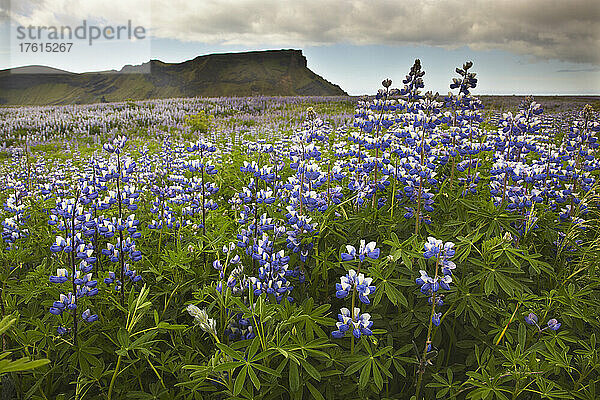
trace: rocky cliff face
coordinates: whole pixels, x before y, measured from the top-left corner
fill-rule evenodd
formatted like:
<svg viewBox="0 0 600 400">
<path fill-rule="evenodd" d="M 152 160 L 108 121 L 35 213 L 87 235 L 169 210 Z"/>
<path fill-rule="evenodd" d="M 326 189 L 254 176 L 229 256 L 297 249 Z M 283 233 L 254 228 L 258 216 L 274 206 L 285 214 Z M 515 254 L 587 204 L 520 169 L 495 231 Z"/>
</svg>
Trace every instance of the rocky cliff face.
<svg viewBox="0 0 600 400">
<path fill-rule="evenodd" d="M 32 68 L 0 71 L 0 104 L 33 104 L 37 105 L 90 103 L 104 101 L 122 101 L 126 99 L 142 99 L 205 96 L 302 95 L 321 95 L 326 96 L 347 95 L 340 87 L 327 81 L 307 68 L 307 61 L 301 50 L 274 50 L 239 53 L 213 54 L 202 56 L 180 63 L 165 63 L 155 59 L 141 66 L 126 66 L 120 71 L 110 71 L 95 73 L 57 73 L 57 69 L 44 74 L 44 67 L 36 67 L 35 71 L 43 73 L 28 73 Z"/>
</svg>

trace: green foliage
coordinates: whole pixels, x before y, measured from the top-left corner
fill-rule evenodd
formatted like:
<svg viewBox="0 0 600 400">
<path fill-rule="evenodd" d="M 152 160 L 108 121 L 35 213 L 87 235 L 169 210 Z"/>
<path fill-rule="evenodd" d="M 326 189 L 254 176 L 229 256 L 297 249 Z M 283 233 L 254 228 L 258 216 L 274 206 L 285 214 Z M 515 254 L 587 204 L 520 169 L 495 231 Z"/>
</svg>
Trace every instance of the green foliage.
<svg viewBox="0 0 600 400">
<path fill-rule="evenodd" d="M 191 133 L 202 134 L 207 133 L 211 127 L 215 118 L 203 110 L 196 114 L 185 118 L 185 123 L 190 129 Z"/>
<path fill-rule="evenodd" d="M 31 360 L 30 357 L 25 357 L 15 360 L 6 359 L 11 355 L 11 352 L 2 352 L 0 355 L 0 375 L 6 374 L 12 372 L 20 372 L 27 371 L 47 365 L 51 361 L 47 359 Z M 0 334 L 4 334 L 17 319 L 10 316 L 5 316 L 0 322 Z"/>
<path fill-rule="evenodd" d="M 128 286 L 123 307 L 113 286 L 102 283 L 114 266 L 101 254 L 94 274 L 101 292 L 96 297 L 82 300 L 81 309 L 89 304 L 100 316 L 99 322 L 80 325 L 78 346 L 74 346 L 69 335 L 59 336 L 55 327 L 68 324 L 70 316 L 53 316 L 47 312 L 62 291 L 47 278 L 69 263 L 66 256 L 48 251 L 57 233 L 48 223 L 48 213 L 56 204 L 56 197 L 26 196 L 29 237 L 13 247 L 0 249 L 0 299 L 6 316 L 0 323 L 4 351 L 0 356 L 3 392 L 12 385 L 22 398 L 38 399 L 51 398 L 213 399 L 234 398 L 259 399 L 410 399 L 420 364 L 426 364 L 423 393 L 425 399 L 595 399 L 600 370 L 597 335 L 600 330 L 600 250 L 597 199 L 592 192 L 585 200 L 591 210 L 583 229 L 575 224 L 557 223 L 556 212 L 545 204 L 536 204 L 531 215 L 537 217 L 536 228 L 519 214 L 493 204 L 484 190 L 489 178 L 483 175 L 476 194 L 463 196 L 460 185 L 440 184 L 431 223 L 415 236 L 413 224 L 403 218 L 403 205 L 395 203 L 392 186 L 383 194 L 387 200 L 383 208 L 356 208 L 345 180 L 343 201 L 313 215 L 319 229 L 314 238 L 303 238 L 315 251 L 306 264 L 290 251 L 290 266 L 301 268 L 307 280 L 302 284 L 294 278 L 294 302 L 248 292 L 235 297 L 225 283 L 221 292 L 215 289 L 219 274 L 211 265 L 216 259 L 224 263 L 223 246 L 237 241 L 239 210 L 230 204 L 245 180 L 239 169 L 249 158 L 242 143 L 267 134 L 251 131 L 263 122 L 245 121 L 236 110 L 213 118 L 210 107 L 186 119 L 190 134 L 182 140 L 172 128 L 161 131 L 177 144 L 216 132 L 221 123 L 244 125 L 248 132 L 219 140 L 241 141 L 219 154 L 218 174 L 211 178 L 220 189 L 214 198 L 220 207 L 208 215 L 205 235 L 198 226 L 198 218 L 178 229 L 150 230 L 147 225 L 158 215 L 151 212 L 156 193 L 142 192 L 136 213 L 142 237 L 136 244 L 145 257 L 135 266 L 145 283 Z M 377 241 L 382 257 L 362 269 L 377 288 L 364 309 L 372 315 L 374 335 L 356 340 L 353 349 L 349 338 L 332 339 L 339 309 L 349 302 L 335 298 L 335 282 L 352 267 L 338 261 L 347 244 L 356 245 L 360 239 Z M 442 324 L 432 330 L 432 350 L 421 360 L 431 307 L 415 283 L 419 270 L 432 267 L 422 254 L 427 235 L 456 243 L 456 251 L 452 290 L 445 292 Z M 50 143 L 33 146 L 30 153 L 45 160 L 47 168 L 64 168 L 66 182 L 87 164 Z M 224 332 L 238 317 L 251 321 L 257 333 L 253 339 L 234 341 Z M 216 325 L 216 337 L 196 325 L 185 309 L 191 303 L 204 310 Z M 152 156 L 160 152 L 162 143 L 142 128 L 134 132 L 131 147 L 146 146 Z M 531 311 L 538 315 L 542 327 L 553 317 L 563 324 L 559 331 L 540 331 L 523 320 Z M 313 104 L 318 113 L 352 112 L 352 102 Z M 78 137 L 80 158 L 86 159 L 99 147 Z M 279 200 L 267 211 L 270 218 L 284 219 L 286 203 Z M 280 107 L 299 121 L 304 103 Z M 168 203 L 180 223 L 184 218 L 182 204 Z M 250 276 L 253 262 L 243 251 L 237 250 Z M 321 156 L 324 167 L 333 154 L 326 148 Z M 169 175 L 157 180 L 157 187 L 170 185 Z M 483 152 L 478 156 L 485 167 L 493 161 Z M 559 231 L 566 235 L 565 245 L 555 245 Z M 278 172 L 284 181 L 293 173 L 287 168 Z M 0 194 L 3 203 L 14 190 L 9 188 Z M 525 231 L 519 233 L 514 226 L 527 221 Z M 275 244 L 283 249 L 286 245 L 285 234 Z M 108 240 L 100 238 L 97 249 L 105 248 Z M 104 214 L 106 218 L 117 217 L 114 208 Z M 252 155 L 264 163 L 266 155 Z M 139 153 L 130 153 L 139 162 Z"/>
</svg>

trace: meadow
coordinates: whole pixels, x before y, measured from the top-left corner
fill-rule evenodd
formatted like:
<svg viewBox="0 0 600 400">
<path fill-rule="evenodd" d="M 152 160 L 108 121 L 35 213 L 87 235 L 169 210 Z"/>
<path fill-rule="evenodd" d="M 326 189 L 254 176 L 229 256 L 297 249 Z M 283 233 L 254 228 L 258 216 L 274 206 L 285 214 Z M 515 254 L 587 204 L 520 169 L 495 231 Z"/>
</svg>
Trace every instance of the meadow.
<svg viewBox="0 0 600 400">
<path fill-rule="evenodd" d="M 0 108 L 0 194 L 3 243 L 0 247 L 1 379 L 2 399 L 357 399 L 597 399 L 595 384 L 600 378 L 600 357 L 595 334 L 600 331 L 599 115 L 597 109 L 580 103 L 548 112 L 529 96 L 513 106 L 487 109 L 474 93 L 478 83 L 470 61 L 457 68 L 446 95 L 425 91 L 425 72 L 417 59 L 405 78 L 393 82 L 386 78 L 370 97 L 309 97 L 193 98 L 66 106 Z"/>
</svg>

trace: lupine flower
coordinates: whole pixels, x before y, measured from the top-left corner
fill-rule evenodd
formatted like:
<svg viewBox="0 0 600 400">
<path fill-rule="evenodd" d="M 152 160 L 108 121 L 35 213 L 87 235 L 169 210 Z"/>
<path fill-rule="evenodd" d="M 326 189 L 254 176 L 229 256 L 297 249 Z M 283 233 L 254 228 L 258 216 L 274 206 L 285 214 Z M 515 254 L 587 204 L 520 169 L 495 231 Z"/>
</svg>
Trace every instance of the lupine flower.
<svg viewBox="0 0 600 400">
<path fill-rule="evenodd" d="M 439 326 L 441 322 L 442 313 L 434 313 L 432 317 L 432 322 L 435 326 Z"/>
<path fill-rule="evenodd" d="M 55 283 L 63 283 L 67 281 L 69 276 L 67 269 L 61 268 L 62 269 L 57 269 L 57 271 L 56 276 L 50 276 L 50 282 Z"/>
<path fill-rule="evenodd" d="M 450 284 L 452 281 L 452 271 L 457 267 L 452 261 L 448 260 L 455 255 L 454 244 L 451 242 L 442 243 L 444 242 L 429 236 L 427 243 L 424 246 L 424 251 L 423 256 L 427 259 L 432 258 L 436 258 L 441 267 L 442 277 L 437 276 L 432 278 L 423 270 L 420 271 L 420 277 L 416 278 L 416 283 L 421 286 L 421 292 L 428 294 L 437 292 L 440 287 L 445 290 L 450 290 Z"/>
<path fill-rule="evenodd" d="M 373 278 L 367 278 L 361 273 L 357 273 L 354 269 L 350 269 L 345 276 L 340 277 L 340 283 L 336 283 L 336 298 L 346 298 L 352 291 L 352 303 L 354 303 L 354 298 L 355 292 L 358 293 L 359 300 L 365 304 L 370 304 L 369 295 L 375 292 L 376 287 L 371 285 Z M 359 338 L 363 335 L 369 336 L 372 335 L 371 327 L 373 323 L 370 320 L 370 314 L 366 313 L 360 315 L 360 308 L 355 308 L 351 311 L 346 308 L 341 308 L 341 312 L 338 316 L 337 330 L 332 332 L 333 338 L 342 338 L 350 328 L 354 337 Z M 342 253 L 341 257 L 342 261 L 349 261 L 354 260 L 358 257 L 361 264 L 367 257 L 374 260 L 379 257 L 380 251 L 376 246 L 376 242 L 365 243 L 365 240 L 361 240 L 360 246 L 358 251 L 351 245 L 346 246 L 348 253 Z"/>
<path fill-rule="evenodd" d="M 375 292 L 376 287 L 371 285 L 373 278 L 365 278 L 364 274 L 361 273 L 357 274 L 355 270 L 351 269 L 348 274 L 340 278 L 341 282 L 336 284 L 336 297 L 341 299 L 347 297 L 352 290 L 356 289 L 359 295 L 360 301 L 366 304 L 370 304 L 369 295 Z"/>
<path fill-rule="evenodd" d="M 561 324 L 557 319 L 553 318 L 549 320 L 548 319 L 547 326 L 543 328 L 541 328 L 538 324 L 538 319 L 537 315 L 533 313 L 529 313 L 524 319 L 527 324 L 536 326 L 538 330 L 539 333 L 543 332 L 544 330 L 548 329 L 556 331 L 560 328 Z"/>
<path fill-rule="evenodd" d="M 55 301 L 49 311 L 51 313 L 55 315 L 61 315 L 65 309 L 72 310 L 76 310 L 77 306 L 75 302 L 75 296 L 70 292 L 66 295 L 60 293 L 59 301 Z"/>
<path fill-rule="evenodd" d="M 436 274 L 433 278 L 424 270 L 419 270 L 420 276 L 415 279 L 415 283 L 420 286 L 420 291 L 424 294 L 429 296 L 428 303 L 432 305 L 432 323 L 437 327 L 441 322 L 441 313 L 434 313 L 435 307 L 444 305 L 443 296 L 438 293 L 439 289 L 450 290 L 450 285 L 452 282 L 452 272 L 457 266 L 448 259 L 455 255 L 454 245 L 451 241 L 445 243 L 441 240 L 436 239 L 429 236 L 424 246 L 424 251 L 423 255 L 425 259 L 436 258 Z M 437 273 L 441 270 L 441 275 Z"/>
<path fill-rule="evenodd" d="M 205 309 L 201 309 L 194 305 L 190 304 L 186 308 L 188 312 L 194 319 L 195 323 L 199 325 L 202 330 L 213 335 L 215 337 L 217 337 L 216 325 L 216 321 L 208 317 L 208 314 Z"/>
<path fill-rule="evenodd" d="M 110 153 L 114 153 L 119 154 L 124 147 L 128 139 L 124 136 L 123 135 L 119 135 L 119 136 L 115 138 L 112 142 L 113 143 L 106 143 L 103 145 L 103 149 L 108 152 Z"/>
<path fill-rule="evenodd" d="M 547 322 L 548 328 L 555 331 L 559 329 L 561 325 L 555 318 L 551 319 Z"/>
<path fill-rule="evenodd" d="M 82 319 L 89 323 L 93 322 L 98 320 L 99 316 L 95 314 L 91 314 L 91 310 L 87 309 L 82 313 Z"/>
<path fill-rule="evenodd" d="M 426 259 L 433 257 L 437 258 L 441 254 L 445 260 L 446 259 L 453 257 L 455 253 L 454 247 L 454 243 L 450 242 L 443 243 L 443 241 L 436 239 L 432 237 L 428 237 L 428 241 L 424 246 L 425 253 L 423 254 Z"/>
<path fill-rule="evenodd" d="M 354 308 L 354 320 L 352 317 L 350 310 L 347 308 L 341 308 L 338 317 L 338 321 L 336 324 L 337 330 L 332 332 L 332 336 L 337 339 L 344 337 L 347 331 L 351 331 L 355 338 L 359 339 L 362 335 L 370 336 L 374 333 L 370 329 L 374 323 L 370 319 L 370 314 L 366 313 L 360 314 L 360 308 Z"/>
<path fill-rule="evenodd" d="M 538 318 L 536 314 L 532 313 L 529 313 L 525 318 L 525 322 L 530 325 L 537 325 L 538 321 Z"/>
<path fill-rule="evenodd" d="M 378 259 L 380 253 L 380 249 L 376 247 L 376 242 L 372 241 L 367 244 L 365 240 L 361 240 L 360 245 L 358 252 L 354 246 L 348 245 L 346 247 L 347 252 L 341 254 L 342 261 L 352 261 L 358 256 L 360 262 L 364 262 L 367 256 L 368 257 L 374 260 Z"/>
<path fill-rule="evenodd" d="M 244 318 L 240 312 L 237 315 L 230 319 L 228 324 L 224 332 L 228 337 L 230 341 L 247 340 L 253 339 L 256 335 L 253 328 L 252 323 L 254 319 L 249 320 Z"/>
</svg>

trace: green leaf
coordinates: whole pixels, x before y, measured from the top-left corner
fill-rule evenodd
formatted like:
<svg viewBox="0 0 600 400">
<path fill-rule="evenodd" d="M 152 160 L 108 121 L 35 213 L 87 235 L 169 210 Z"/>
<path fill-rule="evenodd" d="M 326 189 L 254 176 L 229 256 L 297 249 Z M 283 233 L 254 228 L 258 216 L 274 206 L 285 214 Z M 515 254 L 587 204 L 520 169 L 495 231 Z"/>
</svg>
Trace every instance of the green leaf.
<svg viewBox="0 0 600 400">
<path fill-rule="evenodd" d="M 260 343 L 257 336 L 253 339 L 253 341 L 248 350 L 248 359 L 252 359 L 256 354 Z"/>
<path fill-rule="evenodd" d="M 321 375 L 319 372 L 311 363 L 301 359 L 300 362 L 303 368 L 310 374 L 312 378 L 318 381 L 322 380 L 321 379 Z"/>
<path fill-rule="evenodd" d="M 228 346 L 222 343 L 216 343 L 217 347 L 222 351 L 229 356 L 234 359 L 240 360 L 244 359 L 244 355 L 241 353 L 232 349 Z"/>
<path fill-rule="evenodd" d="M 402 261 L 407 268 L 412 269 L 412 261 L 409 255 L 405 252 L 401 252 L 401 255 Z"/>
<path fill-rule="evenodd" d="M 300 384 L 298 366 L 295 362 L 291 361 L 289 363 L 289 377 L 290 391 L 295 392 L 299 390 Z"/>
<path fill-rule="evenodd" d="M 27 356 L 14 361 L 4 359 L 0 360 L 0 375 L 9 372 L 19 372 L 26 371 L 40 367 L 47 364 L 51 361 L 47 359 L 34 360 L 30 360 Z M 0 356 L 1 358 L 5 358 L 9 353 L 4 352 Z"/>
<path fill-rule="evenodd" d="M 275 377 L 279 377 L 282 375 L 278 371 L 262 365 L 260 364 L 252 364 L 252 365 L 254 368 L 259 370 L 270 375 L 277 376 Z M 288 360 L 284 360 L 284 362 L 286 361 Z"/>
<path fill-rule="evenodd" d="M 4 333 L 7 329 L 9 329 L 12 324 L 16 321 L 16 318 L 13 317 L 9 315 L 7 316 L 5 316 L 0 322 L 0 334 Z"/>
<path fill-rule="evenodd" d="M 310 392 L 315 399 L 321 400 L 325 400 L 325 399 L 319 390 L 313 386 L 310 382 L 307 382 L 307 386 Z"/>
<path fill-rule="evenodd" d="M 371 362 L 367 362 L 363 368 L 361 372 L 359 380 L 359 385 L 364 388 L 367 384 L 369 380 L 371 373 Z"/>
<path fill-rule="evenodd" d="M 252 382 L 257 390 L 260 390 L 260 381 L 257 376 L 253 369 L 254 368 L 249 367 L 248 370 L 248 375 L 249 375 Z"/>
<path fill-rule="evenodd" d="M 368 357 L 367 359 L 363 359 L 358 361 L 351 365 L 346 369 L 344 373 L 345 375 L 349 375 L 354 373 L 360 369 L 365 363 L 369 362 L 369 361 Z"/>
<path fill-rule="evenodd" d="M 246 366 L 241 369 L 239 374 L 236 379 L 234 385 L 234 395 L 236 396 L 242 391 L 246 379 L 246 375 L 248 370 L 248 366 Z"/>
<path fill-rule="evenodd" d="M 117 333 L 117 339 L 120 345 L 123 349 L 127 349 L 130 343 L 130 339 L 129 334 L 125 328 L 120 328 L 118 332 Z"/>
<path fill-rule="evenodd" d="M 521 344 L 523 349 L 525 349 L 526 339 L 526 335 L 527 333 L 525 324 L 521 323 L 520 322 L 518 329 L 518 340 L 520 344 Z"/>
<path fill-rule="evenodd" d="M 239 361 L 237 362 L 228 362 L 217 365 L 214 369 L 214 372 L 232 371 L 233 370 L 245 364 L 244 363 L 244 362 Z"/>
<path fill-rule="evenodd" d="M 493 272 L 488 275 L 488 276 L 485 283 L 484 288 L 486 295 L 490 295 L 494 289 L 495 287 L 494 274 Z"/>
<path fill-rule="evenodd" d="M 379 369 L 376 364 L 372 361 L 373 378 L 375 383 L 379 390 L 382 390 L 383 386 L 383 378 Z"/>
</svg>

